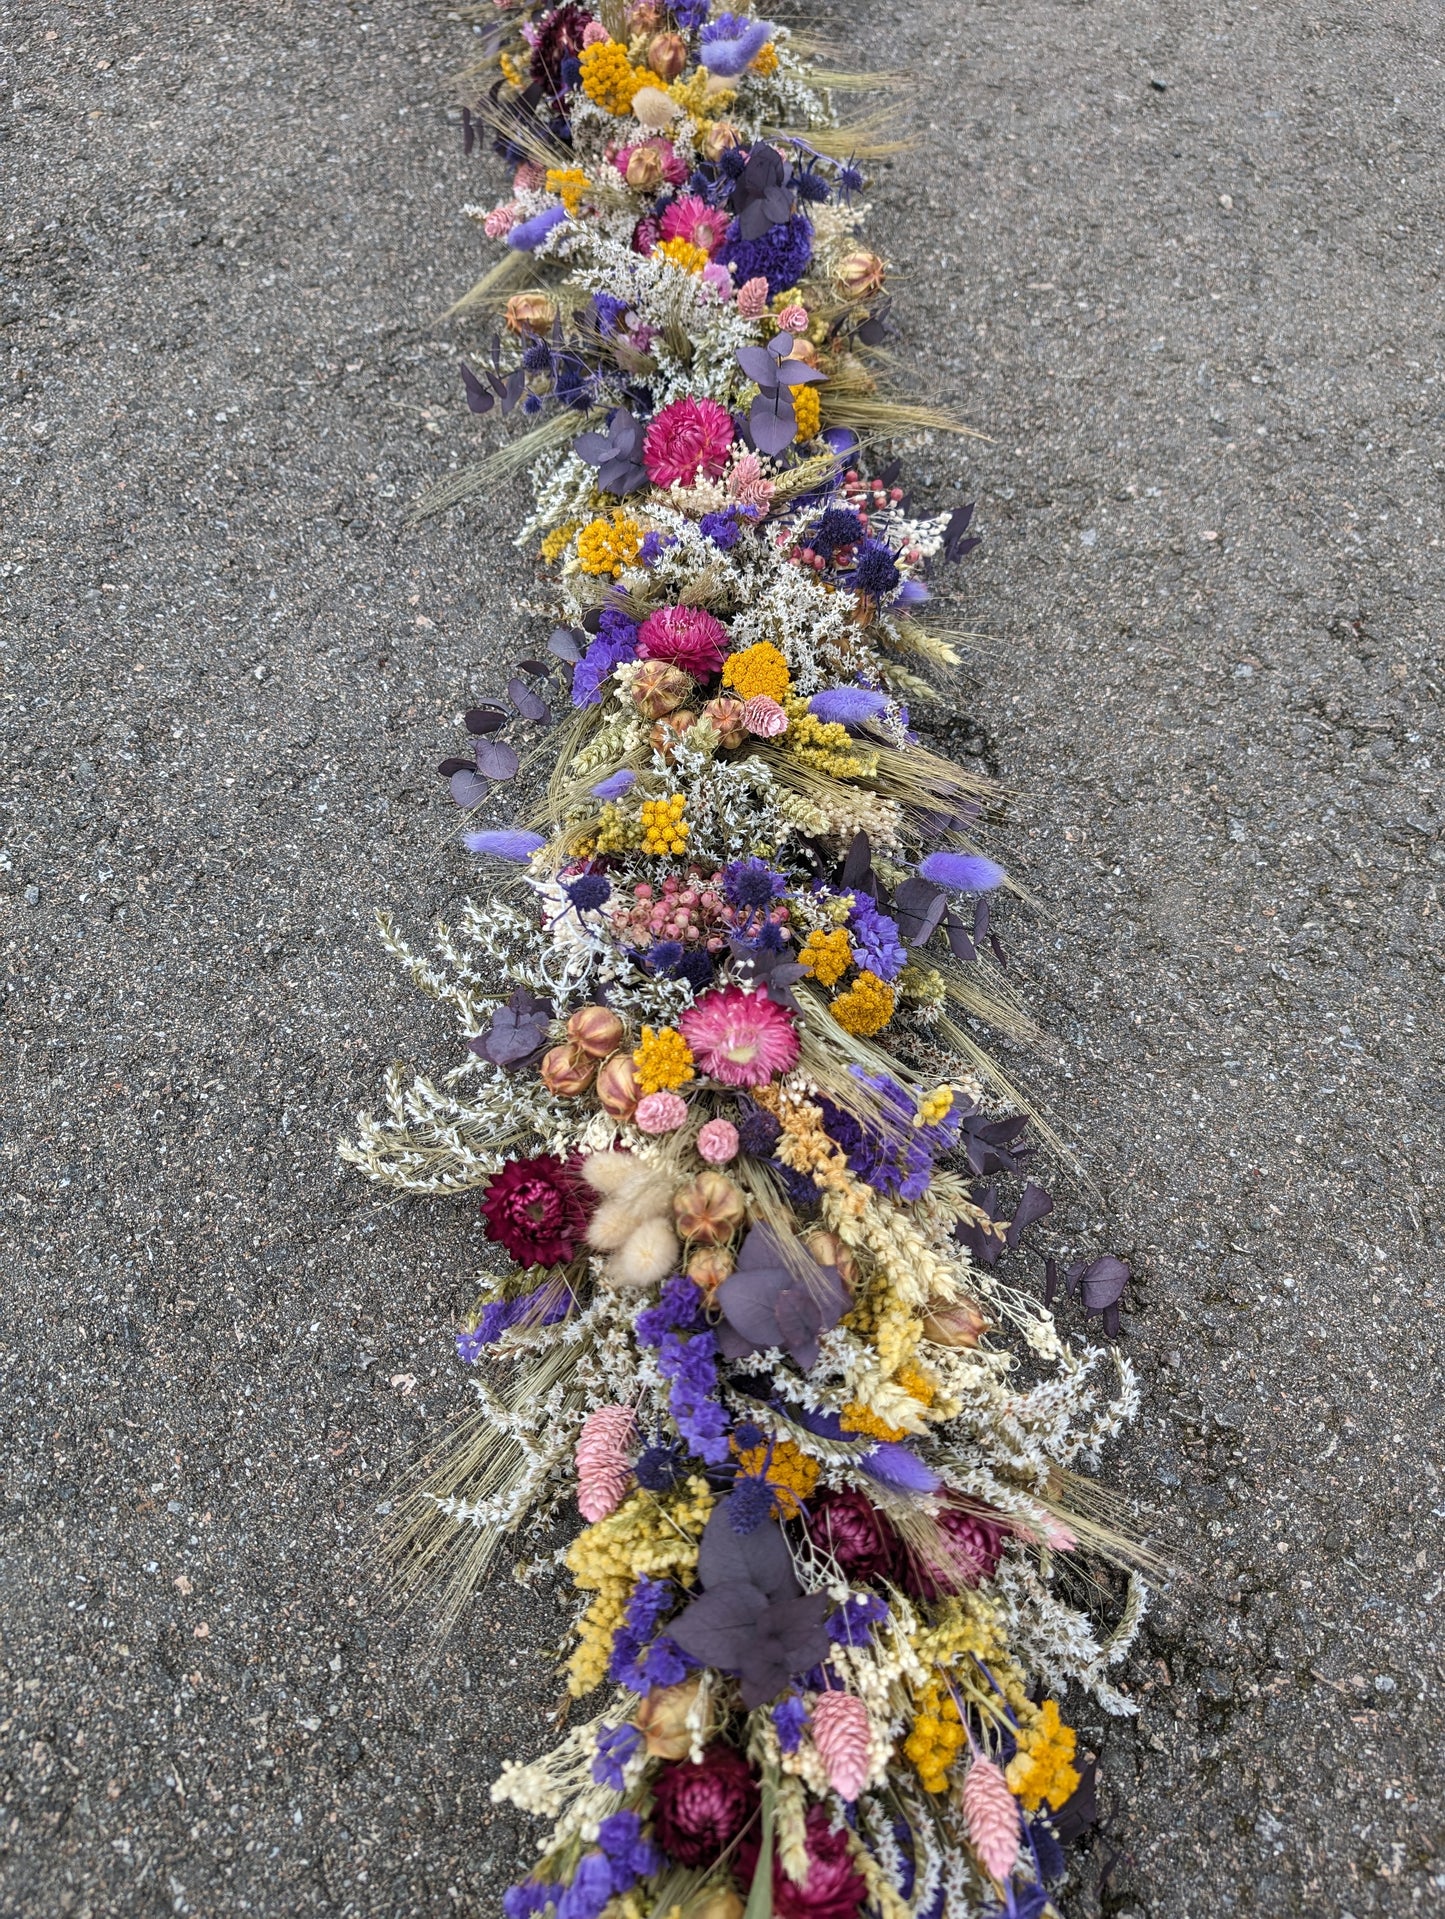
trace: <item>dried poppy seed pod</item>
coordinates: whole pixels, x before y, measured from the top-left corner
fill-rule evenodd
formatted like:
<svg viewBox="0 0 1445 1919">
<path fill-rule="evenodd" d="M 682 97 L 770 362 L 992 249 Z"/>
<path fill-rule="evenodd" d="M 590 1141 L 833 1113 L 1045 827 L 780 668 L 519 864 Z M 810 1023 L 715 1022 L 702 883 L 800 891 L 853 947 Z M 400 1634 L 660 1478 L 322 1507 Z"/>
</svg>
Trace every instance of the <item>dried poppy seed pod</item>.
<svg viewBox="0 0 1445 1919">
<path fill-rule="evenodd" d="M 702 710 L 702 716 L 711 722 L 721 746 L 725 748 L 734 748 L 742 744 L 748 733 L 744 719 L 744 703 L 735 697 L 723 695 L 706 702 Z"/>
<path fill-rule="evenodd" d="M 843 297 L 850 300 L 860 300 L 878 292 L 883 286 L 886 272 L 885 263 L 875 252 L 865 248 L 854 248 L 843 254 L 833 267 L 832 274 L 834 285 Z"/>
<path fill-rule="evenodd" d="M 853 1288 L 857 1279 L 857 1265 L 851 1250 L 833 1233 L 819 1229 L 804 1235 L 803 1243 L 814 1259 L 821 1265 L 834 1267 L 845 1284 Z"/>
<path fill-rule="evenodd" d="M 603 1063 L 597 1074 L 596 1091 L 599 1102 L 609 1116 L 620 1121 L 630 1119 L 635 1111 L 642 1091 L 636 1067 L 630 1054 L 618 1051 Z"/>
<path fill-rule="evenodd" d="M 578 1051 L 594 1060 L 603 1060 L 619 1047 L 625 1035 L 625 1025 L 613 1009 L 600 1005 L 590 1005 L 578 1009 L 567 1019 L 566 1030 L 569 1040 Z"/>
<path fill-rule="evenodd" d="M 746 1205 L 740 1189 L 724 1175 L 710 1171 L 701 1174 L 673 1198 L 673 1212 L 679 1234 L 695 1245 L 718 1246 L 732 1238 L 746 1218 Z"/>
<path fill-rule="evenodd" d="M 715 164 L 723 153 L 730 150 L 738 145 L 738 135 L 736 127 L 730 121 L 718 120 L 708 127 L 700 144 L 701 157 Z"/>
<path fill-rule="evenodd" d="M 561 1098 L 579 1097 L 591 1085 L 596 1069 L 596 1063 L 568 1043 L 553 1047 L 543 1057 L 540 1068 L 540 1077 L 548 1091 Z"/>
<path fill-rule="evenodd" d="M 981 1338 L 991 1324 L 974 1302 L 964 1301 L 925 1312 L 922 1323 L 924 1336 L 934 1344 L 950 1348 L 969 1349 L 977 1347 Z"/>
<path fill-rule="evenodd" d="M 656 147 L 648 143 L 635 147 L 629 155 L 623 172 L 628 185 L 638 191 L 651 192 L 656 191 L 662 183 L 664 175 L 663 161 Z"/>
<path fill-rule="evenodd" d="M 681 709 L 657 721 L 650 730 L 650 741 L 654 749 L 663 755 L 668 763 L 672 763 L 674 749 L 682 737 L 696 722 L 699 716 L 689 709 Z"/>
<path fill-rule="evenodd" d="M 733 1271 L 735 1263 L 732 1253 L 724 1247 L 702 1247 L 692 1253 L 687 1262 L 686 1274 L 710 1300 L 718 1287 Z"/>
<path fill-rule="evenodd" d="M 505 310 L 505 324 L 511 333 L 539 335 L 549 332 L 553 325 L 556 313 L 555 304 L 544 294 L 533 292 L 515 294 L 508 299 Z"/>
<path fill-rule="evenodd" d="M 665 82 L 676 79 L 683 71 L 687 58 L 687 45 L 681 35 L 675 32 L 664 31 L 655 35 L 649 45 L 647 57 L 648 65 L 652 72 Z"/>
<path fill-rule="evenodd" d="M 690 694 L 694 685 L 691 675 L 681 668 L 663 660 L 644 661 L 632 679 L 631 697 L 636 708 L 644 717 L 655 720 L 674 712 Z"/>
<path fill-rule="evenodd" d="M 648 1756 L 674 1761 L 687 1755 L 692 1743 L 693 1733 L 687 1722 L 702 1685 L 702 1675 L 698 1673 L 675 1685 L 656 1688 L 644 1696 L 637 1710 L 635 1724 L 644 1737 Z M 705 1724 L 700 1731 L 705 1739 L 708 1728 Z"/>
</svg>

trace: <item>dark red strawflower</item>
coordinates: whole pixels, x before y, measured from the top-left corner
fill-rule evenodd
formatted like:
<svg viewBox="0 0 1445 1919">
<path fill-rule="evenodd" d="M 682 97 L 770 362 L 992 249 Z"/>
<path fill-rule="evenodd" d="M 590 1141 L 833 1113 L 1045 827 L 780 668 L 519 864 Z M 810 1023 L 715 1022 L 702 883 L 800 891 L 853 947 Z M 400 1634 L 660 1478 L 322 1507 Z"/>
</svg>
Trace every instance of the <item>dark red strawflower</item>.
<svg viewBox="0 0 1445 1919">
<path fill-rule="evenodd" d="M 810 1863 L 804 1886 L 795 1886 L 775 1855 L 773 1867 L 772 1911 L 775 1919 L 856 1919 L 868 1888 L 852 1859 L 847 1828 L 832 1832 L 827 1808 L 816 1802 L 809 1807 L 805 1822 L 805 1841 Z M 739 1874 L 744 1886 L 750 1884 L 757 1866 L 761 1843 L 751 1832 L 741 1842 L 738 1851 Z"/>
<path fill-rule="evenodd" d="M 530 79 L 544 83 L 553 95 L 562 93 L 561 66 L 566 59 L 580 54 L 584 31 L 593 17 L 579 5 L 568 3 L 551 10 L 541 18 L 530 64 Z"/>
<path fill-rule="evenodd" d="M 936 1515 L 941 1534 L 938 1552 L 924 1557 L 914 1550 L 908 1553 L 902 1583 L 912 1597 L 930 1601 L 978 1585 L 995 1575 L 1009 1530 L 1007 1525 L 978 1514 L 951 1507 Z"/>
<path fill-rule="evenodd" d="M 666 1853 L 683 1866 L 710 1867 L 755 1818 L 759 1805 L 758 1787 L 741 1753 L 720 1740 L 705 1748 L 701 1762 L 681 1761 L 662 1766 L 654 1784 L 654 1835 Z"/>
<path fill-rule="evenodd" d="M 549 1154 L 509 1162 L 491 1179 L 480 1207 L 488 1237 L 500 1244 L 519 1265 L 552 1266 L 572 1259 L 581 1245 L 589 1215 L 589 1194 L 571 1165 Z"/>
<path fill-rule="evenodd" d="M 832 1553 L 842 1571 L 859 1579 L 896 1578 L 901 1546 L 889 1522 L 861 1491 L 851 1489 L 822 1495 L 809 1503 L 808 1522 L 810 1532 L 821 1548 Z"/>
</svg>

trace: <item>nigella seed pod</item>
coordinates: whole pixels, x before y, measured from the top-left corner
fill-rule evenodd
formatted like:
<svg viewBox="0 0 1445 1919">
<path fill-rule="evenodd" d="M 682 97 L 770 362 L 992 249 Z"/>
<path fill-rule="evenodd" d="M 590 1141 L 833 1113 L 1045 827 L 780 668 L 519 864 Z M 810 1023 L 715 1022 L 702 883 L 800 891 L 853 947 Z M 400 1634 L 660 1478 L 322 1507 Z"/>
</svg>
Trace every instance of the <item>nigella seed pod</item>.
<svg viewBox="0 0 1445 1919">
<path fill-rule="evenodd" d="M 971 1349 L 977 1347 L 983 1334 L 989 1330 L 991 1323 L 974 1302 L 964 1301 L 926 1311 L 922 1321 L 924 1336 L 934 1344 L 955 1349 Z"/>
<path fill-rule="evenodd" d="M 514 294 L 508 299 L 505 310 L 505 324 L 510 332 L 520 335 L 545 335 L 552 328 L 556 313 L 555 305 L 546 295 L 534 292 Z"/>
<path fill-rule="evenodd" d="M 603 1110 L 616 1120 L 623 1121 L 630 1119 L 635 1111 L 642 1092 L 638 1073 L 630 1053 L 617 1051 L 603 1063 L 597 1073 L 596 1093 Z"/>
<path fill-rule="evenodd" d="M 662 157 L 654 145 L 644 144 L 634 148 L 627 157 L 624 176 L 629 186 L 640 192 L 654 192 L 661 186 L 664 174 Z"/>
<path fill-rule="evenodd" d="M 816 1261 L 823 1266 L 832 1266 L 846 1285 L 852 1288 L 857 1281 L 857 1265 L 851 1250 L 833 1233 L 819 1229 L 804 1235 L 803 1243 Z"/>
<path fill-rule="evenodd" d="M 724 1247 L 704 1246 L 693 1252 L 687 1261 L 686 1274 L 710 1300 L 718 1287 L 732 1273 L 735 1263 L 732 1253 Z"/>
<path fill-rule="evenodd" d="M 692 692 L 694 685 L 691 675 L 681 668 L 660 660 L 648 660 L 643 663 L 632 679 L 631 694 L 634 705 L 644 717 L 656 720 L 674 712 Z"/>
<path fill-rule="evenodd" d="M 578 1051 L 593 1060 L 604 1060 L 620 1046 L 625 1035 L 625 1025 L 613 1009 L 599 1005 L 591 1005 L 575 1010 L 566 1023 L 567 1038 Z"/>
<path fill-rule="evenodd" d="M 832 276 L 835 287 L 844 298 L 850 300 L 862 300 L 880 291 L 884 283 L 886 271 L 884 262 L 875 252 L 862 247 L 850 249 L 833 266 Z"/>
<path fill-rule="evenodd" d="M 682 1759 L 690 1750 L 693 1734 L 687 1722 L 702 1685 L 702 1674 L 698 1673 L 675 1685 L 655 1688 L 645 1695 L 637 1709 L 635 1724 L 643 1736 L 649 1757 L 671 1760 Z"/>
<path fill-rule="evenodd" d="M 720 746 L 729 749 L 739 747 L 747 736 L 743 701 L 729 695 L 721 695 L 707 702 L 702 709 L 702 717 L 710 722 L 718 736 Z"/>
<path fill-rule="evenodd" d="M 716 1247 L 731 1239 L 745 1221 L 746 1206 L 742 1191 L 729 1179 L 720 1173 L 709 1171 L 701 1174 L 673 1198 L 673 1212 L 679 1234 L 695 1245 Z"/>
<path fill-rule="evenodd" d="M 683 709 L 658 720 L 650 730 L 650 742 L 669 764 L 673 763 L 675 748 L 682 737 L 696 722 L 698 715 L 689 709 Z"/>
<path fill-rule="evenodd" d="M 724 153 L 737 146 L 740 141 L 736 127 L 728 120 L 718 120 L 711 124 L 703 136 L 700 146 L 701 155 L 707 162 L 716 163 Z"/>
<path fill-rule="evenodd" d="M 676 79 L 683 71 L 687 58 L 687 45 L 681 35 L 675 32 L 660 32 L 654 36 L 649 45 L 647 59 L 650 70 L 665 82 Z"/>
<path fill-rule="evenodd" d="M 540 1077 L 548 1091 L 560 1098 L 579 1097 L 591 1085 L 596 1069 L 596 1062 L 568 1043 L 553 1047 L 543 1057 L 540 1068 Z"/>
</svg>

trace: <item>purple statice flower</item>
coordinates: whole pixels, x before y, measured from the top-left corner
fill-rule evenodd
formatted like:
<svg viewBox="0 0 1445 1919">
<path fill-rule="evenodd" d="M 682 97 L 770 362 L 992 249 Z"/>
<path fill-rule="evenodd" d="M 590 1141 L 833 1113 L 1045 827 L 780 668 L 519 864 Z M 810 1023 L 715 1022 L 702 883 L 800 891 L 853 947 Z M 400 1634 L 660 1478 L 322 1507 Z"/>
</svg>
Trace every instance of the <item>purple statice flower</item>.
<svg viewBox="0 0 1445 1919">
<path fill-rule="evenodd" d="M 736 545 L 741 533 L 741 521 L 745 516 L 741 508 L 731 506 L 718 511 L 703 515 L 699 523 L 701 533 L 722 550 L 729 551 Z"/>
<path fill-rule="evenodd" d="M 776 31 L 773 23 L 727 12 L 720 14 L 702 28 L 699 60 L 708 72 L 733 79 L 742 74 Z"/>
<path fill-rule="evenodd" d="M 602 615 L 601 624 L 584 657 L 574 668 L 571 696 L 574 707 L 584 707 L 600 703 L 602 685 L 617 665 L 636 659 L 637 624 L 610 609 Z"/>
<path fill-rule="evenodd" d="M 474 1329 L 457 1333 L 456 1340 L 458 1356 L 464 1364 L 476 1364 L 486 1347 L 496 1343 L 506 1331 L 524 1322 L 543 1327 L 552 1325 L 567 1317 L 573 1302 L 573 1296 L 565 1284 L 550 1279 L 532 1292 L 509 1301 L 493 1301 L 484 1307 Z"/>
<path fill-rule="evenodd" d="M 557 1896 L 557 1886 L 529 1878 L 509 1888 L 503 1895 L 502 1908 L 504 1919 L 534 1919 L 534 1915 L 542 1914 Z"/>
<path fill-rule="evenodd" d="M 608 1678 L 640 1694 L 659 1686 L 679 1683 L 696 1664 L 667 1634 L 659 1631 L 660 1620 L 676 1604 L 677 1592 L 670 1582 L 643 1577 L 639 1580 L 628 1603 L 622 1623 L 614 1633 Z"/>
<path fill-rule="evenodd" d="M 867 1645 L 872 1627 L 889 1618 L 889 1609 L 884 1600 L 875 1593 L 855 1593 L 825 1621 L 828 1635 L 835 1643 L 857 1646 Z"/>
<path fill-rule="evenodd" d="M 859 893 L 848 916 L 848 925 L 856 963 L 886 982 L 894 981 L 907 963 L 908 956 L 895 921 L 881 911 L 868 895 Z"/>
<path fill-rule="evenodd" d="M 604 292 L 596 292 L 591 296 L 598 330 L 604 337 L 609 337 L 623 330 L 628 309 L 627 302 Z"/>
<path fill-rule="evenodd" d="M 663 1338 L 658 1353 L 658 1371 L 670 1382 L 669 1407 L 679 1432 L 691 1451 L 709 1465 L 723 1465 L 729 1457 L 727 1413 L 717 1397 L 717 1340 L 712 1333 L 697 1334 L 688 1339 L 669 1332 Z"/>
<path fill-rule="evenodd" d="M 612 1865 L 604 1853 L 594 1852 L 584 1855 L 578 1863 L 571 1882 L 557 1900 L 556 1919 L 600 1919 L 600 1915 L 614 1895 L 614 1877 Z"/>
<path fill-rule="evenodd" d="M 792 1753 L 798 1749 L 807 1719 L 807 1709 L 801 1697 L 795 1693 L 791 1693 L 772 1708 L 771 1716 L 781 1749 L 784 1753 Z"/>
<path fill-rule="evenodd" d="M 732 267 L 735 284 L 740 285 L 755 277 L 765 277 L 771 291 L 777 292 L 794 286 L 807 270 L 812 258 L 813 226 L 805 215 L 797 213 L 769 228 L 757 239 L 743 240 L 738 220 L 730 222 L 719 257 L 722 264 Z"/>
<path fill-rule="evenodd" d="M 636 1725 L 626 1724 L 614 1729 L 604 1724 L 597 1730 L 596 1753 L 591 1770 L 594 1782 L 620 1792 L 624 1786 L 624 1768 L 642 1744 L 642 1736 Z"/>
<path fill-rule="evenodd" d="M 643 1835 L 640 1818 L 636 1812 L 624 1809 L 601 1821 L 598 1831 L 598 1844 L 613 1866 L 615 1890 L 620 1893 L 628 1889 L 637 1879 L 650 1876 L 661 1870 L 663 1861 L 657 1847 Z"/>
<path fill-rule="evenodd" d="M 750 1105 L 740 1112 L 737 1122 L 740 1150 L 754 1157 L 769 1158 L 781 1133 L 781 1124 L 768 1110 Z"/>
<path fill-rule="evenodd" d="M 685 29 L 697 29 L 707 20 L 710 10 L 711 0 L 673 0 L 672 10 L 679 26 Z"/>
<path fill-rule="evenodd" d="M 677 1331 L 696 1331 L 705 1325 L 705 1308 L 701 1290 L 685 1275 L 676 1275 L 665 1282 L 657 1303 L 639 1312 L 634 1322 L 634 1333 L 640 1344 L 655 1348 L 660 1346 L 666 1334 Z"/>
<path fill-rule="evenodd" d="M 816 1182 L 808 1175 L 774 1158 L 769 1163 L 782 1185 L 786 1196 L 794 1207 L 804 1210 L 816 1204 L 820 1190 Z"/>
</svg>

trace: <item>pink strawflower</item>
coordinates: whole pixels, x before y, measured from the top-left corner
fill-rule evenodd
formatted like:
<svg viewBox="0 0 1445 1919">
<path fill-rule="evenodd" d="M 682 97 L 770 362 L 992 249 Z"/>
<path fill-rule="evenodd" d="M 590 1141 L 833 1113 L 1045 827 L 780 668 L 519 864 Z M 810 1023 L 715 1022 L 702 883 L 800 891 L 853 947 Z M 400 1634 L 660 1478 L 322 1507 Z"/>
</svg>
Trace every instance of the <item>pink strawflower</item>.
<svg viewBox="0 0 1445 1919">
<path fill-rule="evenodd" d="M 715 254 L 725 238 L 728 222 L 727 215 L 696 196 L 686 195 L 673 202 L 662 214 L 661 229 L 663 240 L 681 239 L 706 251 L 711 255 Z"/>
<path fill-rule="evenodd" d="M 749 733 L 764 739 L 775 738 L 787 730 L 789 723 L 787 713 L 778 701 L 766 695 L 757 695 L 746 701 L 743 708 L 743 722 Z"/>
<path fill-rule="evenodd" d="M 769 291 L 769 284 L 765 276 L 755 276 L 743 284 L 738 291 L 736 304 L 739 314 L 745 318 L 758 318 L 766 309 Z"/>
<path fill-rule="evenodd" d="M 722 1165 L 731 1161 L 739 1151 L 740 1138 L 737 1128 L 732 1122 L 722 1118 L 716 1118 L 706 1123 L 699 1132 L 696 1144 L 699 1155 L 710 1165 Z"/>
<path fill-rule="evenodd" d="M 735 984 L 707 993 L 681 1016 L 679 1026 L 701 1070 L 729 1086 L 758 1087 L 794 1066 L 800 1051 L 791 1014 L 768 998 L 765 989 L 750 992 Z"/>
<path fill-rule="evenodd" d="M 778 316 L 778 329 L 799 335 L 807 328 L 809 316 L 805 307 L 795 303 L 782 310 Z"/>
<path fill-rule="evenodd" d="M 775 490 L 775 483 L 764 475 L 760 458 L 756 453 L 749 452 L 741 455 L 735 462 L 728 476 L 727 489 L 729 499 L 738 504 L 765 509 L 771 503 Z"/>
<path fill-rule="evenodd" d="M 702 684 L 720 671 L 729 647 L 729 632 L 714 616 L 702 609 L 678 605 L 659 608 L 641 625 L 636 648 L 640 658 L 661 660 L 681 668 Z"/>
<path fill-rule="evenodd" d="M 647 1095 L 639 1102 L 634 1115 L 634 1122 L 643 1133 L 658 1135 L 676 1130 L 686 1122 L 688 1109 L 685 1101 L 677 1093 L 663 1091 Z"/>
<path fill-rule="evenodd" d="M 517 222 L 521 209 L 514 203 L 505 203 L 494 208 L 487 213 L 484 220 L 484 230 L 488 238 L 497 239 L 505 237 Z"/>
<path fill-rule="evenodd" d="M 643 460 L 652 483 L 665 488 L 677 483 L 692 485 L 700 475 L 716 479 L 723 471 L 734 440 L 733 422 L 725 407 L 711 398 L 684 397 L 670 403 L 655 416 L 645 434 Z"/>
</svg>

